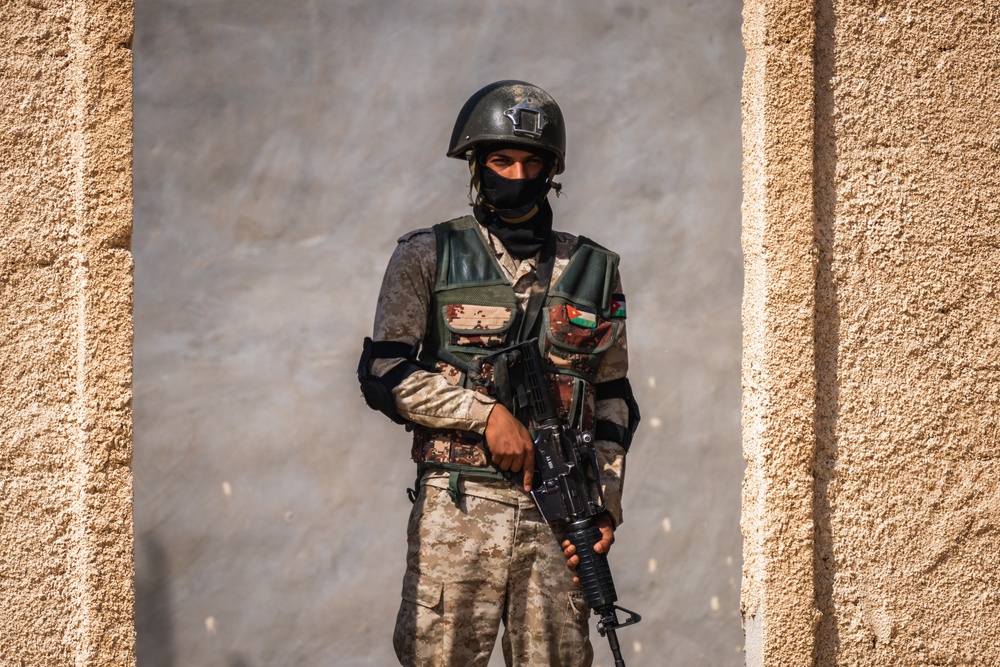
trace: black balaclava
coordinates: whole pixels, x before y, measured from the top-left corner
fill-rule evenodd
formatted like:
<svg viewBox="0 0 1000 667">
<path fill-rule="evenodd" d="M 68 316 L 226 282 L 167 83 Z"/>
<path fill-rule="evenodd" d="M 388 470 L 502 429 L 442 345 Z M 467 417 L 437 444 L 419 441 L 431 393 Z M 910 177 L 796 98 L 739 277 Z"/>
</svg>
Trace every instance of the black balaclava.
<svg viewBox="0 0 1000 667">
<path fill-rule="evenodd" d="M 473 211 L 478 222 L 501 241 L 507 251 L 521 260 L 534 256 L 545 244 L 552 232 L 553 213 L 547 199 L 543 199 L 537 206 L 537 211 L 530 219 L 517 223 L 506 222 L 493 211 L 480 204 L 475 205 Z"/>
<path fill-rule="evenodd" d="M 545 197 L 550 189 L 548 169 L 544 169 L 537 177 L 529 179 L 507 179 L 486 166 L 481 166 L 480 192 L 487 203 L 491 205 L 504 219 L 518 219 L 530 213 L 531 209 Z"/>
<path fill-rule="evenodd" d="M 519 145 L 492 144 L 483 147 L 477 153 L 478 189 L 481 197 L 474 207 L 475 218 L 493 234 L 498 237 L 509 252 L 519 259 L 525 259 L 536 254 L 550 237 L 552 228 L 552 211 L 546 197 L 551 188 L 551 177 L 553 157 L 544 151 L 533 151 L 547 162 L 539 175 L 529 179 L 507 179 L 483 164 L 486 156 L 495 151 L 507 147 L 524 149 Z"/>
</svg>

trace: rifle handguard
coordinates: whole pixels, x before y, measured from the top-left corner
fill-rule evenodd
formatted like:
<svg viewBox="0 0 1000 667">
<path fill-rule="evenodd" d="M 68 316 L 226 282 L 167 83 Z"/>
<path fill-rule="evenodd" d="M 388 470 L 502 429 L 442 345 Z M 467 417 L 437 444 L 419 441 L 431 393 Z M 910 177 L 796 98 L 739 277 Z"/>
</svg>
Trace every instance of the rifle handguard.
<svg viewBox="0 0 1000 667">
<path fill-rule="evenodd" d="M 608 608 L 612 608 L 617 600 L 617 596 L 606 554 L 594 552 L 593 548 L 603 537 L 599 527 L 589 518 L 570 524 L 568 539 L 576 548 L 576 554 L 579 559 L 576 572 L 581 584 L 586 602 L 591 609 L 600 614 Z"/>
</svg>

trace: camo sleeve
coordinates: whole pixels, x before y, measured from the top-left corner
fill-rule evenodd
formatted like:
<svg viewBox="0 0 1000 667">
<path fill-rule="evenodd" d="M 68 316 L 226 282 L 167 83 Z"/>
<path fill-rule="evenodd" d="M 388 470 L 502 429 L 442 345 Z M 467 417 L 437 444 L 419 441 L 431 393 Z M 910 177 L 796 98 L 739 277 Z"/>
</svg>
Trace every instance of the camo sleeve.
<svg viewBox="0 0 1000 667">
<path fill-rule="evenodd" d="M 386 269 L 376 307 L 373 340 L 395 341 L 411 344 L 424 339 L 426 331 L 436 268 L 436 244 L 432 229 L 421 229 L 401 237 Z M 444 375 L 420 370 L 406 377 L 393 391 L 400 415 L 416 423 L 432 428 L 458 429 L 483 434 L 495 400 L 487 396 L 452 384 Z M 404 359 L 381 359 L 373 363 L 373 372 L 382 376 Z"/>
<path fill-rule="evenodd" d="M 597 440 L 596 445 L 602 485 L 607 509 L 617 528 L 623 521 L 621 501 L 625 474 L 625 450 L 620 444 L 606 440 Z M 625 311 L 625 302 L 620 275 L 616 275 L 613 293 L 621 299 L 616 299 L 617 308 L 613 307 L 613 317 L 620 320 L 619 336 L 605 354 L 596 375 L 596 382 L 601 383 L 626 377 L 628 370 L 628 362 Z M 619 398 L 599 400 L 596 405 L 596 418 L 627 427 L 629 417 L 628 408 L 624 400 Z"/>
</svg>

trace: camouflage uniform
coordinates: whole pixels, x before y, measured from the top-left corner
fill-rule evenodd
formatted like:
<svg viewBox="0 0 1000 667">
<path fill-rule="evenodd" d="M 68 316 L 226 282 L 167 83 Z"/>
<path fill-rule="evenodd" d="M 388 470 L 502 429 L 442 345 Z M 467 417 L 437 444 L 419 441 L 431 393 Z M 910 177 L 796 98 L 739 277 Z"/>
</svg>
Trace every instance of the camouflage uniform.
<svg viewBox="0 0 1000 667">
<path fill-rule="evenodd" d="M 407 566 L 394 639 L 395 649 L 402 665 L 487 665 L 501 621 L 505 628 L 502 640 L 506 665 L 584 667 L 592 663 L 592 651 L 588 637 L 589 612 L 562 554 L 559 530 L 543 521 L 529 496 L 506 481 L 463 476 L 457 503 L 448 493 L 449 473 L 432 469 L 423 476 L 408 526 Z M 415 438 L 412 455 L 418 462 L 449 461 L 485 466 L 488 458 L 481 439 L 467 434 L 482 436 L 495 401 L 491 396 L 456 385 L 458 377 L 442 364 L 440 374 L 420 370 L 409 375 L 393 390 L 399 414 L 416 424 L 436 429 L 432 438 Z M 377 306 L 373 338 L 377 341 L 417 342 L 425 339 L 436 270 L 436 240 L 431 229 L 420 229 L 401 237 L 387 268 Z M 616 526 L 622 522 L 620 495 L 624 472 L 624 449 L 616 443 L 598 440 L 597 446 L 607 508 Z M 521 260 L 508 253 L 499 240 L 480 227 L 480 231 L 513 287 L 520 307 L 523 311 L 535 276 L 537 257 Z M 628 369 L 624 322 L 595 372 L 597 383 L 624 378 Z M 626 426 L 629 410 L 621 398 L 596 401 L 595 418 Z M 576 236 L 556 231 L 556 257 L 550 284 L 556 284 L 576 245 Z M 380 359 L 373 363 L 373 371 L 382 376 L 403 360 Z M 466 317 L 488 317 L 489 313 L 461 313 Z M 614 292 L 621 293 L 620 279 L 615 275 Z"/>
</svg>

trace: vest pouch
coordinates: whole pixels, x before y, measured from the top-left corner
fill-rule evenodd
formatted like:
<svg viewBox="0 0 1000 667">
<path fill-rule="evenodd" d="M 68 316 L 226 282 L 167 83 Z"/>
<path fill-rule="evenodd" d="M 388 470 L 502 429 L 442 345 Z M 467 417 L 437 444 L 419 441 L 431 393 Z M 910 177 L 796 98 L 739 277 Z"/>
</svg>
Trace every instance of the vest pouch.
<svg viewBox="0 0 1000 667">
<path fill-rule="evenodd" d="M 604 352 L 614 343 L 621 325 L 613 320 L 605 319 L 594 313 L 567 303 L 547 306 L 543 323 L 545 334 L 544 350 L 547 362 L 558 371 L 579 376 L 592 383 Z"/>
<path fill-rule="evenodd" d="M 486 244 L 474 217 L 466 216 L 433 226 L 437 247 L 435 289 L 431 309 L 432 320 L 428 335 L 441 347 L 460 356 L 489 353 L 510 345 L 517 330 L 516 323 L 519 318 L 516 295 L 492 251 Z"/>
<path fill-rule="evenodd" d="M 506 347 L 516 318 L 514 308 L 502 305 L 483 305 L 456 303 L 441 306 L 442 319 L 446 333 L 445 348 L 465 352 L 489 351 Z"/>
<path fill-rule="evenodd" d="M 546 379 L 558 417 L 568 423 L 571 427 L 587 432 L 594 433 L 596 423 L 595 394 L 594 385 L 580 378 L 562 374 L 546 373 Z"/>
<path fill-rule="evenodd" d="M 411 455 L 415 462 L 430 464 L 455 464 L 467 466 L 484 467 L 489 465 L 482 437 L 470 432 L 453 429 L 433 429 L 417 426 L 413 430 L 414 436 Z"/>
</svg>

